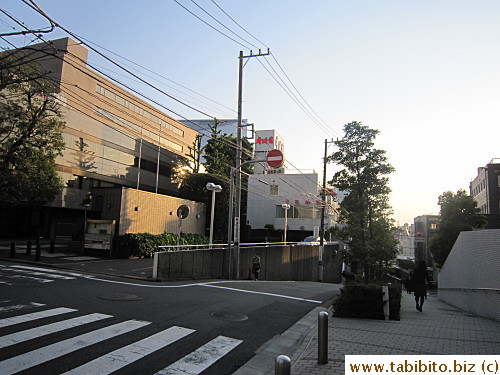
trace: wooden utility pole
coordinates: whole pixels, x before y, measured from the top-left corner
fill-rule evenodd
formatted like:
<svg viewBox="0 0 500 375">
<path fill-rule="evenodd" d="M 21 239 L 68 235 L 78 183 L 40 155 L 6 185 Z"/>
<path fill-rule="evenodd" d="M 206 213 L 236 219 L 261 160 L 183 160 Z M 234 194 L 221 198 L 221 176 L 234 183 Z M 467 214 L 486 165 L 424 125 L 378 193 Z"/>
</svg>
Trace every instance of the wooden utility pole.
<svg viewBox="0 0 500 375">
<path fill-rule="evenodd" d="M 245 56 L 242 51 L 240 51 L 239 58 L 239 74 L 238 97 L 238 113 L 237 136 L 236 158 L 235 165 L 237 172 L 235 176 L 236 193 L 235 196 L 234 231 L 234 246 L 232 258 L 233 268 L 233 275 L 235 279 L 239 279 L 239 254 L 240 232 L 241 191 L 241 177 L 239 169 L 242 164 L 242 91 L 244 60 L 249 58 L 270 55 L 269 48 L 267 53 L 261 53 L 261 49 L 257 55 L 250 51 L 249 55 Z M 230 257 L 229 261 L 231 264 L 231 244 L 232 238 L 228 237 L 228 252 Z M 228 226 L 234 225 L 229 221 Z"/>
</svg>

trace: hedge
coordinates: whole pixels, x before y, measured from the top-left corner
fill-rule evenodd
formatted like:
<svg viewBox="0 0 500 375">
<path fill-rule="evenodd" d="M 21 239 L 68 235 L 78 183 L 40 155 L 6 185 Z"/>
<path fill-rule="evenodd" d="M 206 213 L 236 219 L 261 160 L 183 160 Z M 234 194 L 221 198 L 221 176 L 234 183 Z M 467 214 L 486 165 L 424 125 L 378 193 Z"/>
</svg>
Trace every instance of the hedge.
<svg viewBox="0 0 500 375">
<path fill-rule="evenodd" d="M 385 319 L 383 311 L 382 289 L 382 285 L 389 285 L 390 320 L 400 320 L 401 285 L 397 283 L 390 284 L 376 283 L 367 284 L 362 282 L 350 282 L 341 289 L 341 293 L 335 299 L 333 303 L 333 316 L 340 317 L 347 317 L 373 319 Z"/>
<path fill-rule="evenodd" d="M 170 233 L 159 234 L 143 233 L 127 233 L 124 235 L 118 236 L 116 243 L 117 254 L 119 258 L 140 257 L 151 257 L 159 250 L 157 246 L 177 245 L 177 235 Z M 179 245 L 195 245 L 208 244 L 208 239 L 205 237 L 200 235 L 188 233 L 181 233 Z M 176 251 L 176 248 L 165 248 L 165 251 Z M 183 250 L 189 250 L 197 247 L 184 247 Z"/>
</svg>

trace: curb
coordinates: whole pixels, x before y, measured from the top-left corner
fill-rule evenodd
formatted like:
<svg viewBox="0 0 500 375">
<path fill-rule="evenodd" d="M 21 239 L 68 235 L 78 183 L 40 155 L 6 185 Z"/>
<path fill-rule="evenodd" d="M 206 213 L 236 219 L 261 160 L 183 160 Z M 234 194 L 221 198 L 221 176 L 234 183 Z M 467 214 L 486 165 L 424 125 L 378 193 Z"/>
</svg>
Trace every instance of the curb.
<svg viewBox="0 0 500 375">
<path fill-rule="evenodd" d="M 287 330 L 280 335 L 276 336 L 264 344 L 256 351 L 256 355 L 236 371 L 232 375 L 271 375 L 275 373 L 275 360 L 280 355 L 288 355 L 292 360 L 292 368 L 294 363 L 300 360 L 300 356 L 305 350 L 304 348 L 297 359 L 292 359 L 299 350 L 306 339 L 310 342 L 316 334 L 318 317 L 319 312 L 327 311 L 331 316 L 331 308 L 325 307 L 332 304 L 330 299 L 321 306 L 317 307 L 312 310 Z"/>
</svg>

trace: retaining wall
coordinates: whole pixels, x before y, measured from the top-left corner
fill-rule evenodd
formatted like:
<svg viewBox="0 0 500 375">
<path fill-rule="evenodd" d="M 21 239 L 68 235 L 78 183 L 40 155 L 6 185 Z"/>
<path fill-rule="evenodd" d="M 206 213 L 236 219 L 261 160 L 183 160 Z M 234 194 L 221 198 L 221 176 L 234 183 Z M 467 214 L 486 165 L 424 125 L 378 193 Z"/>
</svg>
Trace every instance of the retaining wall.
<svg viewBox="0 0 500 375">
<path fill-rule="evenodd" d="M 500 279 L 498 275 L 500 268 L 500 229 L 461 232 L 438 276 L 438 291 L 439 299 L 463 310 L 484 317 L 500 321 Z"/>
<path fill-rule="evenodd" d="M 247 279 L 250 275 L 251 261 L 255 254 L 260 255 L 262 267 L 258 279 L 270 280 L 318 281 L 319 277 L 318 257 L 319 251 L 319 246 L 271 246 L 267 247 L 240 248 L 240 265 L 239 269 L 240 279 Z M 194 279 L 227 278 L 228 273 L 227 250 L 223 249 L 203 250 L 198 250 L 155 253 L 153 275 L 156 280 L 179 280 Z M 323 262 L 323 282 L 341 283 L 341 274 L 342 260 L 338 250 L 338 245 L 329 245 L 324 247 Z"/>
</svg>

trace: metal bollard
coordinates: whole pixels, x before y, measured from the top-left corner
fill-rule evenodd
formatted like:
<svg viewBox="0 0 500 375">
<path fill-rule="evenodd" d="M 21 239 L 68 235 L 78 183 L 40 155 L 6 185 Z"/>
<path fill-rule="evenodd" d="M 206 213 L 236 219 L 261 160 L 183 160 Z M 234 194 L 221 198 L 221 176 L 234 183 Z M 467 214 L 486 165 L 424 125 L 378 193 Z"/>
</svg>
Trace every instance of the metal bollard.
<svg viewBox="0 0 500 375">
<path fill-rule="evenodd" d="M 51 240 L 49 249 L 49 253 L 53 254 L 54 253 L 55 245 L 55 241 L 53 240 Z"/>
<path fill-rule="evenodd" d="M 324 364 L 328 363 L 328 312 L 320 312 L 318 316 L 318 364 Z"/>
<path fill-rule="evenodd" d="M 387 286 L 382 286 L 382 290 L 383 298 L 382 296 L 383 302 L 383 308 L 385 320 L 388 321 L 390 317 L 390 312 L 389 293 L 389 287 Z"/>
<path fill-rule="evenodd" d="M 40 260 L 41 252 L 41 247 L 39 241 L 37 241 L 36 246 L 35 257 L 35 261 L 39 261 Z"/>
<path fill-rule="evenodd" d="M 15 257 L 16 246 L 16 243 L 15 242 L 11 242 L 10 252 L 10 256 L 8 257 L 13 258 Z"/>
<path fill-rule="evenodd" d="M 26 255 L 31 255 L 31 251 L 32 245 L 31 241 L 28 241 L 26 249 Z"/>
<path fill-rule="evenodd" d="M 276 358 L 275 363 L 275 375 L 290 375 L 291 373 L 291 361 L 289 357 L 285 355 L 281 355 Z"/>
</svg>

